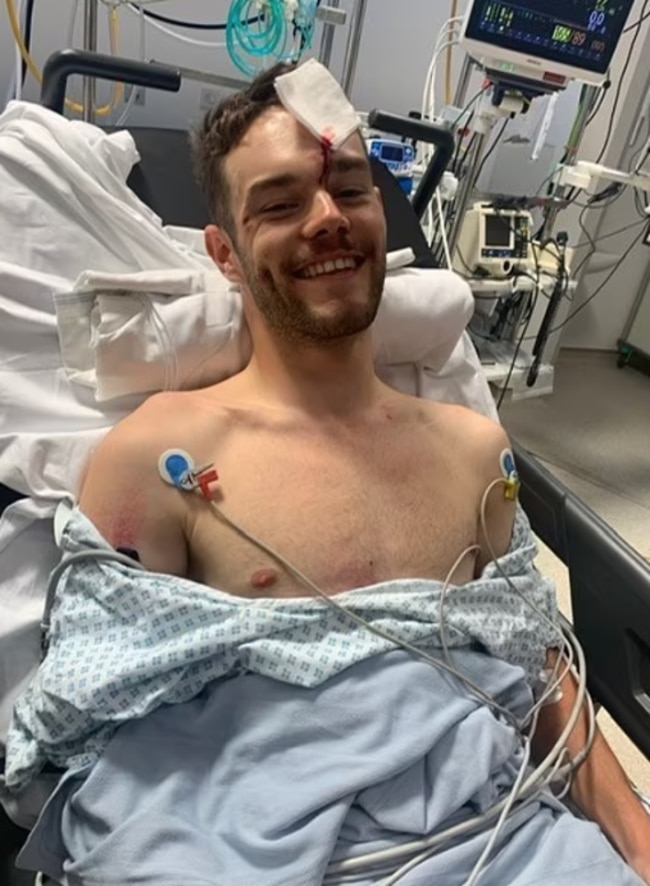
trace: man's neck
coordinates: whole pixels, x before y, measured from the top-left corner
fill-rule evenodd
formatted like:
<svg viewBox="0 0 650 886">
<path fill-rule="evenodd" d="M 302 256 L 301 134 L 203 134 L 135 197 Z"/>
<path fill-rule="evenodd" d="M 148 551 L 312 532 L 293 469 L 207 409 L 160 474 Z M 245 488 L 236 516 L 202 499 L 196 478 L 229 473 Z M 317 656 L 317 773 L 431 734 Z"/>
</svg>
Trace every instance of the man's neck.
<svg viewBox="0 0 650 886">
<path fill-rule="evenodd" d="M 378 402 L 384 387 L 375 375 L 371 334 L 369 330 L 362 334 L 332 343 L 306 346 L 282 342 L 255 343 L 253 357 L 245 373 L 252 388 L 258 395 L 268 401 L 299 410 L 314 418 L 330 418 L 343 419 L 359 417 Z"/>
</svg>

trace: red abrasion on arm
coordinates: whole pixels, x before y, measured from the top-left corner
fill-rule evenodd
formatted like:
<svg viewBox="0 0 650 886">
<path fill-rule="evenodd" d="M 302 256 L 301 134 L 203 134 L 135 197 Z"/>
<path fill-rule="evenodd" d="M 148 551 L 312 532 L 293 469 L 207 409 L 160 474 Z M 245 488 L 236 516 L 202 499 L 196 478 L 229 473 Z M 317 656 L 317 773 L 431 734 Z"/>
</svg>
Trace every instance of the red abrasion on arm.
<svg viewBox="0 0 650 886">
<path fill-rule="evenodd" d="M 104 532 L 107 540 L 114 547 L 137 549 L 140 541 L 142 526 L 146 519 L 146 502 L 143 492 L 139 490 L 133 490 L 132 495 L 128 503 L 118 512 L 106 513 L 101 516 L 99 529 Z"/>
</svg>

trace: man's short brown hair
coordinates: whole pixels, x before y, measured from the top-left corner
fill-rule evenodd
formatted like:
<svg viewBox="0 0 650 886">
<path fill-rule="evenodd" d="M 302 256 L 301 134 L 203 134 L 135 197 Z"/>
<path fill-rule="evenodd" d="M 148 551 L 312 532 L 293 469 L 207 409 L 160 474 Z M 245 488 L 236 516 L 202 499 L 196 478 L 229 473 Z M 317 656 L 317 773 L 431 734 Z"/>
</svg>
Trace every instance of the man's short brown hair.
<svg viewBox="0 0 650 886">
<path fill-rule="evenodd" d="M 234 242 L 235 238 L 235 224 L 230 200 L 231 194 L 225 170 L 225 161 L 228 154 L 239 144 L 254 121 L 268 109 L 281 104 L 275 89 L 275 78 L 296 69 L 294 64 L 279 63 L 254 79 L 246 89 L 231 96 L 207 113 L 199 127 L 193 132 L 192 143 L 196 174 L 208 201 L 215 223 L 226 230 Z"/>
</svg>

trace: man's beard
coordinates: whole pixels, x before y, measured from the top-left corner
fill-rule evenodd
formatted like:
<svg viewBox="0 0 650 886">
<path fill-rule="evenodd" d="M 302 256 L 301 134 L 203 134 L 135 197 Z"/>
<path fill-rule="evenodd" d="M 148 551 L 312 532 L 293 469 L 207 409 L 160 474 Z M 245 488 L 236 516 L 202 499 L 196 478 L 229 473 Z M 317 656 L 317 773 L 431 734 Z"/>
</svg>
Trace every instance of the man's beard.
<svg viewBox="0 0 650 886">
<path fill-rule="evenodd" d="M 249 289 L 259 311 L 271 332 L 286 342 L 305 345 L 325 345 L 363 332 L 371 325 L 375 318 L 382 296 L 386 270 L 385 256 L 366 258 L 365 266 L 369 266 L 371 270 L 367 296 L 363 301 L 345 302 L 345 295 L 341 296 L 341 309 L 333 316 L 323 316 L 295 293 L 290 283 L 283 285 L 277 282 L 268 270 L 258 272 L 249 256 L 242 251 L 239 255 Z M 282 270 L 282 276 L 289 281 L 294 279 L 290 271 Z M 346 287 L 345 279 L 340 285 Z"/>
</svg>

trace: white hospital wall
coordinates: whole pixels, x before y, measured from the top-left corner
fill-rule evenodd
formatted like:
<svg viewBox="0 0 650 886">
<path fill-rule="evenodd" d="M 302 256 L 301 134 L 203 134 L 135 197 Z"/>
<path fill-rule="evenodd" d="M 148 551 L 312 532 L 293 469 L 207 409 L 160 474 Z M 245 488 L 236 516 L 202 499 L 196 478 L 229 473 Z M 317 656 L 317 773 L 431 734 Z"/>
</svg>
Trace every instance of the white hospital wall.
<svg viewBox="0 0 650 886">
<path fill-rule="evenodd" d="M 434 43 L 448 15 L 448 3 L 428 0 L 407 0 L 404 4 L 391 0 L 369 0 L 352 98 L 363 110 L 379 105 L 387 110 L 401 112 L 420 107 L 422 87 Z M 232 76 L 242 76 L 230 61 L 224 49 L 209 49 L 184 45 L 148 26 L 147 31 L 147 57 Z M 36 3 L 33 51 L 40 66 L 51 51 L 66 46 L 66 36 L 73 0 L 49 0 Z M 200 86 L 190 83 L 183 85 L 181 95 L 172 98 L 163 95 L 159 102 L 153 91 L 148 95 L 145 108 L 137 108 L 132 118 L 134 123 L 154 122 L 159 125 L 185 126 L 198 112 Z M 171 0 L 152 5 L 152 9 L 173 17 L 199 21 L 214 20 L 225 21 L 231 4 L 226 0 Z M 0 0 L 0 97 L 4 97 L 9 86 L 13 65 L 13 43 L 7 18 L 4 0 Z M 125 11 L 121 13 L 122 55 L 138 57 L 138 25 L 136 17 Z M 347 37 L 347 27 L 337 29 L 332 64 L 335 73 L 341 73 Z M 108 51 L 105 7 L 100 3 L 100 50 Z M 186 35 L 209 41 L 222 41 L 224 36 L 210 32 L 182 31 Z M 81 46 L 83 0 L 80 0 L 76 31 L 76 45 Z M 39 91 L 29 77 L 26 98 L 37 100 Z M 354 5 L 354 0 L 342 0 L 340 7 L 348 12 Z M 320 43 L 319 35 L 315 44 L 316 52 Z M 102 95 L 110 92 L 105 86 Z"/>
<path fill-rule="evenodd" d="M 450 0 L 369 0 L 361 40 L 358 64 L 351 97 L 360 110 L 378 107 L 398 114 L 421 107 L 423 84 L 435 42 L 450 12 Z M 200 116 L 201 84 L 185 81 L 178 96 L 148 91 L 144 107 L 136 107 L 130 119 L 134 125 L 143 124 L 183 128 Z M 224 49 L 209 49 L 184 45 L 148 26 L 146 57 L 232 76 L 241 76 Z M 35 4 L 33 51 L 39 66 L 54 49 L 64 47 L 73 0 L 50 0 Z M 198 20 L 225 20 L 231 3 L 226 0 L 171 0 L 151 6 L 170 16 Z M 0 96 L 5 96 L 10 82 L 13 60 L 13 44 L 6 15 L 4 0 L 0 0 Z M 138 20 L 124 10 L 121 14 L 121 55 L 137 58 L 139 51 Z M 341 75 L 348 31 L 347 27 L 337 29 L 332 60 L 333 72 Z M 569 112 L 558 111 L 557 144 L 564 138 L 572 119 L 573 105 L 571 100 Z M 99 4 L 100 50 L 107 51 L 108 44 L 105 6 Z M 74 45 L 81 45 L 83 0 L 80 0 Z M 37 101 L 38 89 L 30 76 L 24 96 Z M 193 32 L 199 39 L 223 41 L 223 36 L 212 32 Z M 439 67 L 438 102 L 443 100 L 444 64 Z M 77 99 L 82 95 L 78 77 L 71 81 L 70 93 Z M 514 182 L 513 187 L 522 191 L 526 189 L 526 168 L 522 167 L 523 180 Z M 461 53 L 454 53 L 453 83 L 461 64 Z M 100 99 L 110 96 L 111 88 L 103 83 L 99 88 Z M 349 12 L 354 8 L 354 0 L 342 0 L 340 7 Z M 314 46 L 317 53 L 321 40 L 318 33 Z M 462 0 L 458 8 L 463 12 L 467 3 Z"/>
<path fill-rule="evenodd" d="M 133 124 L 167 126 L 173 128 L 184 128 L 200 116 L 200 92 L 204 85 L 184 80 L 179 95 L 147 90 L 144 107 L 136 107 L 130 119 Z M 146 35 L 146 58 L 234 77 L 242 77 L 223 48 L 212 49 L 183 44 L 147 26 Z M 32 52 L 40 68 L 51 53 L 66 46 L 68 27 L 74 0 L 48 0 L 35 4 Z M 198 21 L 225 21 L 230 4 L 227 0 L 175 0 L 175 2 L 155 4 L 155 8 L 166 15 Z M 4 0 L 0 4 L 0 96 L 4 97 L 9 86 L 13 61 L 13 43 L 6 12 Z M 120 55 L 133 58 L 139 58 L 139 25 L 137 17 L 124 9 L 120 14 Z M 109 51 L 106 7 L 99 2 L 99 50 L 104 53 Z M 184 35 L 211 42 L 226 42 L 223 33 L 186 31 Z M 84 0 L 80 0 L 75 33 L 74 47 L 82 47 Z M 30 75 L 27 82 L 24 97 L 30 100 L 38 100 L 39 89 Z M 79 101 L 81 97 L 80 77 L 70 79 L 69 96 Z M 101 82 L 98 88 L 99 100 L 110 98 L 112 86 Z"/>
<path fill-rule="evenodd" d="M 451 3 L 447 0 L 368 0 L 352 97 L 359 110 L 376 107 L 403 114 L 420 107 L 422 89 L 433 46 L 449 14 Z M 575 86 L 561 96 L 546 150 L 535 165 L 530 161 L 531 139 L 536 131 L 545 100 L 536 100 L 529 115 L 516 119 L 507 130 L 511 140 L 499 147 L 485 169 L 481 183 L 486 190 L 510 193 L 532 193 L 557 158 L 571 128 L 578 90 Z M 635 297 L 648 253 L 638 249 L 609 287 L 570 324 L 561 342 L 576 347 L 614 347 Z M 200 97 L 205 85 L 185 80 L 178 96 L 147 90 L 144 107 L 135 107 L 130 122 L 134 125 L 152 125 L 185 128 L 201 116 Z M 189 46 L 147 27 L 146 58 L 232 76 L 242 76 L 223 50 Z M 73 0 L 40 0 L 35 7 L 33 52 L 40 66 L 53 50 L 64 47 Z M 168 15 L 199 21 L 209 19 L 226 20 L 230 0 L 170 0 L 153 7 Z M 3 0 L 0 4 L 0 100 L 7 93 L 13 65 L 13 45 Z M 590 159 L 597 155 L 608 118 L 614 87 L 602 110 L 586 134 L 580 156 Z M 139 57 L 139 27 L 137 18 L 124 10 L 121 14 L 121 55 Z M 611 209 L 602 214 L 603 223 L 613 230 L 631 220 L 629 204 L 624 197 Z M 620 162 L 620 133 L 625 126 L 625 118 L 637 110 L 621 100 L 621 121 L 607 159 L 612 163 Z M 333 73 L 341 74 L 348 28 L 337 29 L 332 62 Z M 577 225 L 577 212 L 568 211 L 561 215 L 561 225 L 568 230 L 574 242 L 584 238 Z M 106 7 L 99 5 L 100 51 L 108 50 Z M 587 297 L 602 277 L 589 276 L 577 298 Z M 620 49 L 613 66 L 614 83 L 622 65 L 628 40 Z M 81 45 L 83 0 L 80 1 L 74 45 Z M 39 89 L 29 77 L 24 97 L 37 101 Z M 650 47 L 648 36 L 638 42 L 636 55 L 647 58 Z M 192 32 L 199 38 L 223 43 L 223 35 L 210 32 Z M 78 100 L 81 95 L 80 78 L 73 78 L 69 93 Z M 438 102 L 443 100 L 444 64 L 439 67 Z M 101 100 L 109 97 L 112 87 L 104 83 L 98 87 Z M 455 51 L 454 80 L 461 64 L 460 52 Z M 341 7 L 349 12 L 354 6 L 354 0 L 342 0 Z M 643 1 L 638 0 L 631 20 L 637 18 Z M 467 2 L 461 1 L 459 10 L 464 11 Z M 318 33 L 315 45 L 316 52 L 321 39 Z"/>
</svg>

